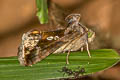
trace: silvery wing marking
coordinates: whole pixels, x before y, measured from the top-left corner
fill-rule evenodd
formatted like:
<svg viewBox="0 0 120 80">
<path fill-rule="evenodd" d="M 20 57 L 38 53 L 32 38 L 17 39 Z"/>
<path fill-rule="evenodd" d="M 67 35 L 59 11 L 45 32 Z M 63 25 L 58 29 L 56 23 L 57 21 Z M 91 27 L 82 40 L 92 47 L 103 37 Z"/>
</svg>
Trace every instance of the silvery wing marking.
<svg viewBox="0 0 120 80">
<path fill-rule="evenodd" d="M 46 47 L 42 48 L 39 54 L 40 62 L 42 60 L 52 53 L 53 53 L 59 48 L 65 44 L 73 40 L 73 37 L 77 36 L 79 34 L 76 33 L 72 35 L 70 34 L 65 35 L 58 40 L 54 41 L 55 42 L 49 43 L 50 44 Z"/>
</svg>

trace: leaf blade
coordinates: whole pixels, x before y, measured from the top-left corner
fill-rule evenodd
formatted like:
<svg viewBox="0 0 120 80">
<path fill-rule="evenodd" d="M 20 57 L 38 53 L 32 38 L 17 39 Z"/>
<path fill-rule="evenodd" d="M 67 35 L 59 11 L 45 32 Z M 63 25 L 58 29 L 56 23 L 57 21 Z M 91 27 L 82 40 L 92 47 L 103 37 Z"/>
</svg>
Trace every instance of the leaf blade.
<svg viewBox="0 0 120 80">
<path fill-rule="evenodd" d="M 19 65 L 18 61 L 15 57 L 11 58 L 0 58 L 0 79 L 5 80 L 11 80 L 9 79 L 16 80 L 33 80 L 45 80 L 55 78 L 62 78 L 64 74 L 57 71 L 62 69 L 61 68 L 66 64 L 66 54 L 52 54 L 42 61 L 35 65 L 31 67 L 24 67 Z M 100 49 L 102 50 L 90 50 L 92 58 L 89 58 L 87 53 L 86 51 L 82 52 L 72 52 L 69 57 L 69 60 L 70 64 L 68 65 L 67 66 L 72 69 L 74 69 L 78 67 L 76 66 L 80 66 L 85 68 L 86 72 L 85 75 L 93 73 L 100 71 L 104 69 L 107 69 L 111 67 L 116 64 L 119 60 L 120 58 L 116 51 L 112 50 L 104 49 Z M 64 77 L 68 77 L 70 76 L 66 76 Z"/>
</svg>

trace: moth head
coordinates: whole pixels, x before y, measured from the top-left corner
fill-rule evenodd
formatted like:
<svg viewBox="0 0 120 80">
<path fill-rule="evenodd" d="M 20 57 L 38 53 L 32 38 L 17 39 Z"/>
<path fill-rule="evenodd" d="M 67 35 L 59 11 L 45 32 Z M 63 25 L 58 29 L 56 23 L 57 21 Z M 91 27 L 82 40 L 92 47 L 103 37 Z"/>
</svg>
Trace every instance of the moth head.
<svg viewBox="0 0 120 80">
<path fill-rule="evenodd" d="M 67 24 L 69 24 L 73 22 L 79 21 L 78 22 L 80 21 L 81 15 L 79 14 L 71 14 L 69 15 L 64 19 L 69 23 Z"/>
<path fill-rule="evenodd" d="M 32 50 L 36 45 L 37 47 L 37 45 L 41 38 L 40 32 L 37 30 L 33 30 L 28 32 L 24 34 L 23 35 L 22 40 L 23 42 L 22 43 L 25 47 L 26 48 L 30 50 Z"/>
<path fill-rule="evenodd" d="M 90 29 L 88 31 L 88 42 L 91 43 L 95 38 L 95 32 Z"/>
</svg>

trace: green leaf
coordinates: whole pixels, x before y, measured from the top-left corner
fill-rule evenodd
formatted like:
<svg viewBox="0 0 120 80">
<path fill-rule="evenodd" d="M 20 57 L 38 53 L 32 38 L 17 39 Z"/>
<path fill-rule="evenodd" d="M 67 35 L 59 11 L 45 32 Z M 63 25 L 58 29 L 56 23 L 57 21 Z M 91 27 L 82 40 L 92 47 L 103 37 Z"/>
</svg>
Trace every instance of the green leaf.
<svg viewBox="0 0 120 80">
<path fill-rule="evenodd" d="M 20 65 L 16 57 L 4 58 L 0 58 L 0 79 L 3 80 L 46 80 L 56 78 L 62 78 L 64 74 L 57 71 L 62 69 L 61 68 L 65 66 L 66 62 L 66 54 L 52 54 L 42 61 L 36 64 L 31 67 L 27 67 L 21 66 Z M 68 68 L 73 69 L 77 68 L 79 66 L 85 68 L 86 72 L 85 75 L 93 73 L 110 68 L 118 62 L 120 58 L 116 51 L 109 49 L 103 49 L 99 50 L 90 50 L 92 58 L 89 58 L 87 53 L 86 51 L 82 52 L 71 52 L 70 57 L 69 55 L 69 60 L 70 64 L 66 66 L 68 66 Z M 67 75 L 64 77 L 72 77 Z"/>
<path fill-rule="evenodd" d="M 48 23 L 48 11 L 47 4 L 47 0 L 36 0 L 37 10 L 37 14 L 35 15 L 37 15 L 40 22 L 42 24 Z"/>
</svg>

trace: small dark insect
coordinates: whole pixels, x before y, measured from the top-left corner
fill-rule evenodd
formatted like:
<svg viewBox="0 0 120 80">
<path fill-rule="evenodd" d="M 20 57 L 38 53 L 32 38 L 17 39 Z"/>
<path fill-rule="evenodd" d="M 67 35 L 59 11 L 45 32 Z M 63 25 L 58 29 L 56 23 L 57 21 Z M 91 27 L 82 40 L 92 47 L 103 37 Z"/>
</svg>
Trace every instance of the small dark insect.
<svg viewBox="0 0 120 80">
<path fill-rule="evenodd" d="M 73 75 L 73 71 L 70 69 L 69 69 L 65 66 L 66 67 L 62 67 L 62 70 L 58 72 L 63 72 L 63 76 L 66 74 L 69 76 Z"/>
<path fill-rule="evenodd" d="M 82 68 L 78 67 L 78 70 L 75 70 L 73 75 L 75 79 L 76 78 L 77 78 L 83 75 L 84 75 L 85 71 L 85 68 Z"/>
<path fill-rule="evenodd" d="M 85 72 L 85 68 L 81 68 L 78 66 L 77 70 L 73 70 L 68 68 L 68 67 L 65 66 L 64 68 L 63 66 L 61 71 L 59 70 L 58 72 L 62 72 L 64 77 L 65 73 L 67 76 L 73 76 L 74 78 L 78 78 L 84 74 Z"/>
</svg>

